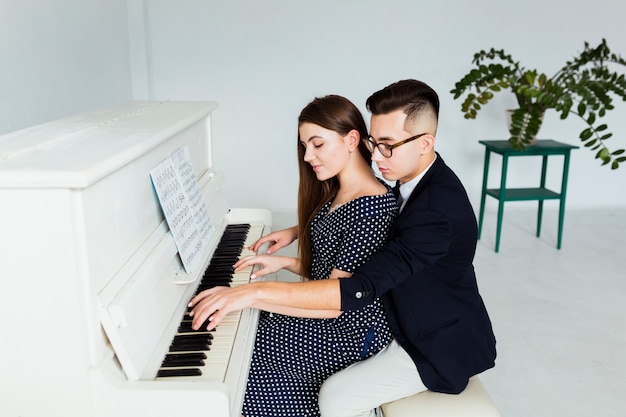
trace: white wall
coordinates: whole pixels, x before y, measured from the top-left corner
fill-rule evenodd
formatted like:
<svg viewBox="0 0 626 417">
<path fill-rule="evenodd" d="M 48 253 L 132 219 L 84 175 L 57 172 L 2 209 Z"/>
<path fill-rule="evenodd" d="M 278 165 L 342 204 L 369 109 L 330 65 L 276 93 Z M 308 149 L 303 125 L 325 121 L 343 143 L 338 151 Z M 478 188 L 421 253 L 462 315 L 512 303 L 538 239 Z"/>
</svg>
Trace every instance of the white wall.
<svg viewBox="0 0 626 417">
<path fill-rule="evenodd" d="M 596 45 L 605 36 L 613 50 L 626 55 L 626 40 L 622 30 L 626 4 L 621 0 L 598 0 L 594 5 L 578 0 L 565 4 L 555 0 L 510 1 L 490 0 L 431 2 L 411 0 L 319 0 L 310 2 L 286 0 L 183 0 L 0 0 L 0 134 L 68 115 L 135 98 L 146 99 L 216 100 L 220 105 L 214 116 L 215 164 L 225 171 L 230 202 L 235 206 L 266 206 L 276 210 L 294 210 L 297 187 L 296 150 L 296 119 L 300 109 L 316 96 L 335 92 L 352 99 L 366 115 L 364 103 L 369 94 L 401 78 L 417 78 L 426 81 L 440 93 L 442 106 L 437 148 L 464 181 L 473 202 L 477 205 L 481 184 L 483 150 L 477 140 L 503 138 L 506 134 L 502 109 L 513 103 L 513 97 L 502 97 L 489 105 L 474 122 L 465 120 L 449 91 L 469 67 L 473 53 L 482 48 L 502 47 L 530 67 L 538 66 L 550 74 L 558 69 L 564 61 L 582 49 L 584 40 Z M 574 151 L 567 207 L 626 206 L 626 164 L 616 172 L 601 166 L 587 149 Z M 577 145 L 581 122 L 571 119 L 561 123 L 553 112 L 547 115 L 541 135 Z M 616 147 L 626 147 L 626 104 L 620 103 L 609 119 Z M 509 179 L 512 186 L 524 186 L 528 171 L 538 178 L 538 165 L 532 160 L 512 164 Z M 553 161 L 550 185 L 557 186 L 560 161 Z M 493 157 L 493 174 L 499 169 L 499 158 Z"/>
<path fill-rule="evenodd" d="M 126 0 L 0 0 L 0 134 L 30 126 L 73 114 L 106 106 L 133 98 L 129 68 L 128 24 Z"/>
<path fill-rule="evenodd" d="M 365 112 L 364 103 L 369 94 L 401 78 L 419 78 L 438 90 L 442 104 L 437 149 L 462 179 L 474 204 L 478 203 L 482 174 L 483 148 L 476 141 L 506 137 L 503 108 L 513 104 L 513 96 L 496 99 L 473 122 L 463 119 L 459 101 L 454 101 L 449 91 L 469 67 L 474 52 L 491 47 L 503 48 L 526 65 L 552 74 L 568 59 L 582 49 L 584 40 L 596 45 L 604 36 L 613 50 L 626 55 L 626 38 L 622 30 L 626 4 L 621 0 L 600 0 L 596 2 L 541 0 L 522 1 L 480 0 L 451 0 L 443 2 L 406 0 L 320 0 L 307 2 L 287 0 L 241 0 L 231 1 L 202 0 L 146 0 L 147 58 L 150 70 L 149 91 L 154 99 L 215 99 L 220 105 L 214 116 L 215 165 L 225 171 L 230 202 L 236 206 L 267 206 L 273 209 L 294 209 L 297 189 L 296 148 L 296 119 L 300 109 L 316 96 L 333 93 L 347 96 Z M 568 207 L 626 205 L 626 164 L 617 172 L 601 166 L 590 151 L 582 148 L 573 153 L 568 194 Z M 547 115 L 541 136 L 577 145 L 582 123 L 572 118 L 562 123 L 554 113 Z M 533 160 L 520 161 L 510 166 L 509 183 L 514 186 L 528 186 L 527 179 L 538 184 L 539 168 Z M 608 126 L 615 132 L 614 146 L 626 147 L 626 105 L 620 102 Z M 549 184 L 557 188 L 562 161 L 552 161 Z M 493 175 L 499 171 L 499 157 L 493 157 Z M 546 208 L 556 207 L 556 202 L 548 202 Z"/>
</svg>

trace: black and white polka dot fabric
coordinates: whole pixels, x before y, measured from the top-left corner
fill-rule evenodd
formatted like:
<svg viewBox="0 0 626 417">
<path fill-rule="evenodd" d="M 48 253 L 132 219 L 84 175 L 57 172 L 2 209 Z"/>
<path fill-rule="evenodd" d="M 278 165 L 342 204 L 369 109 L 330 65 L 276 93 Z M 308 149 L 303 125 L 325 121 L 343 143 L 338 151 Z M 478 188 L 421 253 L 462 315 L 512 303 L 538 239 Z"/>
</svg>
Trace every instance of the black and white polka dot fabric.
<svg viewBox="0 0 626 417">
<path fill-rule="evenodd" d="M 388 344 L 392 337 L 379 299 L 372 304 L 358 311 L 347 311 L 335 319 L 305 319 L 261 312 L 242 414 L 246 417 L 290 417 L 319 416 L 317 397 L 322 382 L 332 374 L 352 364 L 375 354 Z M 330 210 L 330 201 L 321 209 L 312 222 L 312 236 L 313 262 L 311 279 L 327 279 L 334 267 L 351 273 L 367 260 L 372 253 L 385 242 L 388 230 L 398 209 L 393 195 L 390 191 L 387 195 L 362 197 Z"/>
</svg>

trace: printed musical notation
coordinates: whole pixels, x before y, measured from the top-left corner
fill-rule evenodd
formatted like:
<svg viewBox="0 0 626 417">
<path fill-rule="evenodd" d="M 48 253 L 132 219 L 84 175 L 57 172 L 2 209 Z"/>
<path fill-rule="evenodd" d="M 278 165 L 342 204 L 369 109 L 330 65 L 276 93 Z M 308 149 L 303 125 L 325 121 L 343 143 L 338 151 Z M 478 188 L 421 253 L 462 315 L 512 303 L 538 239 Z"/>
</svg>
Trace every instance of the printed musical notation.
<svg viewBox="0 0 626 417">
<path fill-rule="evenodd" d="M 200 192 L 191 161 L 188 148 L 184 146 L 149 172 L 162 209 L 177 246 L 184 268 L 188 274 L 196 270 L 202 251 L 214 229 L 206 206 Z"/>
</svg>

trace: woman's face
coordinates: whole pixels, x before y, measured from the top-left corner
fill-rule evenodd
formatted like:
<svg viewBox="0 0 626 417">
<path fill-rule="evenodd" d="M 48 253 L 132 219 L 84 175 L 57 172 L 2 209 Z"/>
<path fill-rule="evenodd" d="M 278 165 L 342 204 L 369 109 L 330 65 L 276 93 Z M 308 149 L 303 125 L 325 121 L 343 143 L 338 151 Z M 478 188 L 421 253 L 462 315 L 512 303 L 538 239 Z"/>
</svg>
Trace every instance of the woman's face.
<svg viewBox="0 0 626 417">
<path fill-rule="evenodd" d="M 337 175 L 344 169 L 347 164 L 350 153 L 349 139 L 336 132 L 308 122 L 301 124 L 299 128 L 300 144 L 305 149 L 303 161 L 310 164 L 319 181 L 323 181 L 331 178 Z"/>
</svg>

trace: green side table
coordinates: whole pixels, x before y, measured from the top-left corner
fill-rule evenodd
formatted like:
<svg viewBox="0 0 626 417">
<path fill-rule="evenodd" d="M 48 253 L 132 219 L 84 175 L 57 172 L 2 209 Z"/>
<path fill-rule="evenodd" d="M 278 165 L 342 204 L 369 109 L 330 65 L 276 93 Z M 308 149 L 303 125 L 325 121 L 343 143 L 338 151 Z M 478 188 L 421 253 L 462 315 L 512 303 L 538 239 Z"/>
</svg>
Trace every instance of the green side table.
<svg viewBox="0 0 626 417">
<path fill-rule="evenodd" d="M 527 146 L 523 152 L 512 148 L 507 140 L 482 140 L 478 142 L 485 146 L 484 167 L 478 230 L 478 240 L 481 236 L 486 196 L 488 195 L 498 200 L 498 207 L 495 252 L 499 251 L 504 202 L 509 201 L 519 201 L 538 200 L 538 210 L 536 236 L 540 236 L 544 200 L 560 200 L 559 211 L 557 249 L 561 248 L 563 224 L 570 155 L 571 150 L 579 147 L 551 140 L 537 140 L 535 145 Z M 542 156 L 542 164 L 541 177 L 539 187 L 531 188 L 506 188 L 506 182 L 509 157 L 519 157 L 521 156 Z M 561 188 L 560 192 L 551 191 L 545 187 L 548 157 L 552 155 L 560 155 L 564 157 Z M 490 156 L 492 152 L 502 156 L 502 168 L 499 188 L 487 189 L 488 180 Z"/>
</svg>

